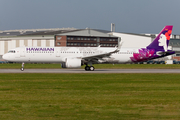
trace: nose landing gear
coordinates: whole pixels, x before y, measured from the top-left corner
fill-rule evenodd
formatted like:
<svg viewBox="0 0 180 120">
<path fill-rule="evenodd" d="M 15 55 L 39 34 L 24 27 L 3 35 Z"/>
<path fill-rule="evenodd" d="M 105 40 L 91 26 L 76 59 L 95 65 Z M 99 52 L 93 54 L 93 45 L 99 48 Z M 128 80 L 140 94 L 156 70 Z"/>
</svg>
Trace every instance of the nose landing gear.
<svg viewBox="0 0 180 120">
<path fill-rule="evenodd" d="M 24 63 L 23 61 L 22 66 L 20 70 L 23 71 L 24 71 Z"/>
</svg>

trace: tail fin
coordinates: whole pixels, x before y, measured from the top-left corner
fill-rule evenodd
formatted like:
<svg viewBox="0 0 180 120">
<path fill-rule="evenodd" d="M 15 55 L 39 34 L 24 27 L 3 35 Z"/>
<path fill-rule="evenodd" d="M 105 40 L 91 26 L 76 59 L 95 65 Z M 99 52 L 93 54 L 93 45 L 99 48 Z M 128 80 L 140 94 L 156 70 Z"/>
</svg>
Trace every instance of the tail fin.
<svg viewBox="0 0 180 120">
<path fill-rule="evenodd" d="M 171 34 L 173 27 L 172 25 L 168 25 L 170 26 L 165 26 L 164 28 L 154 40 L 150 45 L 145 48 L 150 49 L 155 49 L 153 50 L 158 51 L 167 52 L 168 50 L 168 48 L 167 50 L 168 46 Z"/>
<path fill-rule="evenodd" d="M 163 57 L 174 54 L 176 52 L 169 50 L 168 51 L 168 46 L 172 30 L 173 26 L 165 26 L 164 28 L 154 40 L 150 45 L 145 48 L 143 48 L 139 49 L 139 53 L 134 53 L 132 58 L 131 56 L 130 59 L 134 62 L 138 62 L 145 61 L 149 60 Z"/>
</svg>

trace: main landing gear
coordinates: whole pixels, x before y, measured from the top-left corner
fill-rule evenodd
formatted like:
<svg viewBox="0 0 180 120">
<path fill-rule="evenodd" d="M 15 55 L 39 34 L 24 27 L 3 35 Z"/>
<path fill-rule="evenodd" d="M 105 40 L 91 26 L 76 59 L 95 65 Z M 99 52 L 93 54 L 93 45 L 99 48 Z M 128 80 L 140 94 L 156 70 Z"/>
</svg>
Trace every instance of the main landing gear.
<svg viewBox="0 0 180 120">
<path fill-rule="evenodd" d="M 20 70 L 23 71 L 24 71 L 24 63 L 23 61 L 22 66 Z"/>
<path fill-rule="evenodd" d="M 94 71 L 95 69 L 93 65 L 92 67 L 92 62 L 85 63 L 86 67 L 85 65 L 85 70 L 88 71 Z M 89 67 L 88 65 L 89 63 Z"/>
<path fill-rule="evenodd" d="M 92 66 L 87 66 L 86 64 L 85 69 L 87 71 L 94 71 L 96 69 Z"/>
</svg>

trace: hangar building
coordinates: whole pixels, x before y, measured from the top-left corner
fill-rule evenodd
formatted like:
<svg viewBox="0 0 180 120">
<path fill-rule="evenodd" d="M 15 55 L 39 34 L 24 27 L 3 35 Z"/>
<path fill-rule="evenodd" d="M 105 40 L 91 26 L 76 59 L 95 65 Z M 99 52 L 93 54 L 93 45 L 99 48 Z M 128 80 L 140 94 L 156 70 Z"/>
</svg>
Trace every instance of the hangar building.
<svg viewBox="0 0 180 120">
<path fill-rule="evenodd" d="M 113 32 L 104 30 L 88 29 L 90 28 L 85 29 L 65 28 L 58 29 L 60 28 L 56 29 L 42 29 L 18 30 L 0 31 L 0 59 L 2 59 L 2 55 L 8 52 L 8 50 L 12 49 L 13 48 L 25 46 L 44 47 L 55 47 L 53 46 L 60 47 L 64 46 L 73 47 L 96 47 L 100 45 L 102 47 L 114 47 L 119 44 L 120 41 L 124 42 L 123 43 L 122 48 L 125 47 L 129 48 L 132 47 L 138 47 L 142 48 L 145 47 L 151 43 L 157 35 L 158 34 L 141 34 L 123 33 Z M 172 50 L 176 51 L 176 55 L 174 55 L 174 59 L 179 60 L 180 60 L 180 35 L 172 35 L 171 38 L 169 45 L 173 46 L 172 47 Z"/>
</svg>

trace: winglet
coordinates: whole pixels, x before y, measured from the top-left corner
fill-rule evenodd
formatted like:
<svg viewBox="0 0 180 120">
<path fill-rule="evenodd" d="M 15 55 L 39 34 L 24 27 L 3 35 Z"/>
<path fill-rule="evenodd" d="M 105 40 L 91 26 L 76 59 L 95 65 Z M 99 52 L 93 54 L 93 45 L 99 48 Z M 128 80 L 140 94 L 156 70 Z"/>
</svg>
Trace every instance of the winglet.
<svg viewBox="0 0 180 120">
<path fill-rule="evenodd" d="M 123 42 L 120 42 L 119 46 L 115 46 L 116 50 L 112 52 L 111 51 L 111 55 L 113 53 L 119 52 L 122 46 Z"/>
<path fill-rule="evenodd" d="M 115 48 L 118 48 L 116 49 L 120 51 L 121 48 L 123 44 L 123 42 L 120 42 L 119 46 Z"/>
</svg>

